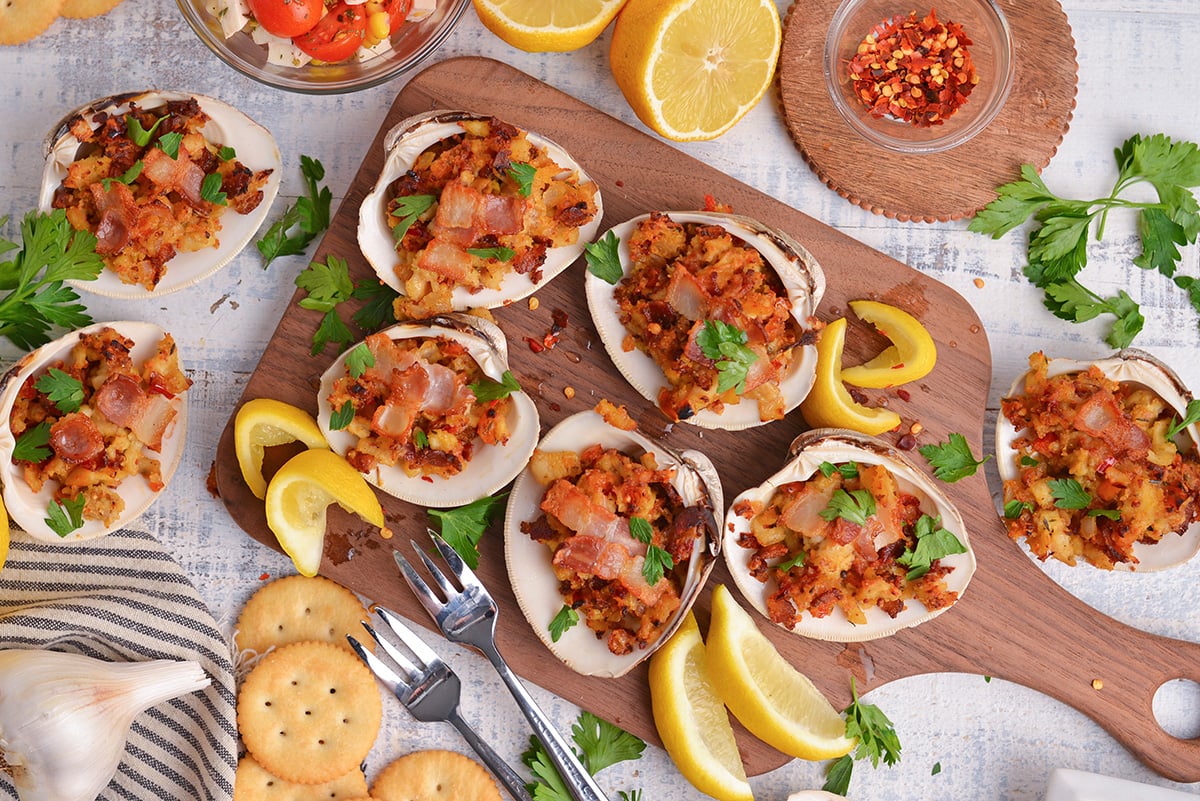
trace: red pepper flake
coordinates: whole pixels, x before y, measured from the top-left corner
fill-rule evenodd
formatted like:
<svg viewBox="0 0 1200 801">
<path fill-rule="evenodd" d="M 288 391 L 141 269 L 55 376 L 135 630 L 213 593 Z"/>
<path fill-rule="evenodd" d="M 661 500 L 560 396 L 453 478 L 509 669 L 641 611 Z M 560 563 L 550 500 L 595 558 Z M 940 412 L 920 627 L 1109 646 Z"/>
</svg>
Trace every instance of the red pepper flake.
<svg viewBox="0 0 1200 801">
<path fill-rule="evenodd" d="M 847 387 L 848 391 L 852 399 L 857 403 L 862 404 L 866 404 L 869 400 L 866 394 L 854 387 Z"/>
<path fill-rule="evenodd" d="M 968 49 L 972 42 L 960 25 L 952 21 L 944 24 L 937 20 L 935 9 L 923 18 L 919 18 L 914 10 L 906 17 L 892 17 L 874 26 L 860 44 L 848 67 L 856 95 L 875 117 L 891 116 L 922 128 L 942 124 L 962 106 L 980 80 Z"/>
<path fill-rule="evenodd" d="M 535 353 L 541 353 L 547 348 L 542 342 L 532 337 L 526 336 L 522 338 L 527 344 L 530 350 Z"/>
<path fill-rule="evenodd" d="M 261 581 L 266 581 L 270 578 L 270 574 L 266 572 L 263 572 L 259 577 L 260 582 Z"/>
<path fill-rule="evenodd" d="M 901 450 L 906 451 L 912 450 L 916 445 L 917 439 L 911 434 L 907 434 L 907 433 L 900 437 L 897 443 L 897 447 Z"/>
<path fill-rule="evenodd" d="M 897 389 L 896 392 L 897 396 L 902 400 L 906 402 L 911 401 L 911 396 L 910 392 L 904 389 Z"/>
</svg>

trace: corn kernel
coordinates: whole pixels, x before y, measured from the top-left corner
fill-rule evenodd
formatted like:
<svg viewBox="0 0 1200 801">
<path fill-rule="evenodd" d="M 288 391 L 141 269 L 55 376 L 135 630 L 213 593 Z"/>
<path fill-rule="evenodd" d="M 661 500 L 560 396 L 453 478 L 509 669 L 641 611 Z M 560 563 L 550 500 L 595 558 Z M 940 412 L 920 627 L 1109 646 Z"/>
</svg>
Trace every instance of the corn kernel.
<svg viewBox="0 0 1200 801">
<path fill-rule="evenodd" d="M 390 28 L 390 17 L 385 10 L 379 12 L 370 14 L 368 18 L 368 34 L 381 40 L 389 35 Z"/>
<path fill-rule="evenodd" d="M 1103 681 L 1097 678 L 1092 680 L 1091 685 L 1095 690 L 1099 690 L 1103 689 Z"/>
</svg>

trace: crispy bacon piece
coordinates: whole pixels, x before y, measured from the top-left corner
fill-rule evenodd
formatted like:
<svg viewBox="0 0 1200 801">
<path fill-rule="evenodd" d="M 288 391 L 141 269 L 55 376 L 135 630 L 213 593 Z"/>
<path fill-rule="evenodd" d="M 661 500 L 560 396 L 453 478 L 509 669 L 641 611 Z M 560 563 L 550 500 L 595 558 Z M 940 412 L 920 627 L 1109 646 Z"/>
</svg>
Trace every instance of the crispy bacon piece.
<svg viewBox="0 0 1200 801">
<path fill-rule="evenodd" d="M 1115 451 L 1119 454 L 1127 453 L 1136 458 L 1145 455 L 1151 443 L 1149 437 L 1121 408 L 1113 394 L 1103 389 L 1099 389 L 1080 406 L 1072 422 L 1076 429 L 1092 436 L 1102 439 Z"/>
<path fill-rule="evenodd" d="M 49 444 L 56 455 L 65 462 L 72 464 L 79 464 L 92 459 L 104 452 L 104 438 L 90 418 L 82 413 L 76 412 L 62 417 L 51 426 Z"/>
<path fill-rule="evenodd" d="M 129 243 L 131 232 L 138 220 L 138 210 L 132 193 L 128 186 L 118 181 L 112 181 L 106 191 L 102 183 L 94 183 L 88 187 L 100 221 L 95 232 L 97 239 L 96 252 L 105 255 L 111 255 L 119 252 Z"/>
<path fill-rule="evenodd" d="M 452 182 L 443 189 L 431 229 L 436 238 L 464 247 L 470 247 L 485 235 L 504 235 L 517 233 L 522 230 L 526 204 L 524 198 L 504 195 L 489 195 L 458 182 Z"/>
<path fill-rule="evenodd" d="M 137 379 L 125 374 L 115 374 L 110 376 L 97 391 L 93 399 L 97 409 L 109 420 L 118 425 L 131 428 L 134 422 L 144 414 L 148 403 L 148 396 Z"/>
<path fill-rule="evenodd" d="M 205 175 L 202 169 L 190 160 L 185 152 L 180 150 L 178 158 L 172 158 L 160 148 L 149 148 L 143 156 L 144 167 L 142 175 L 165 191 L 176 190 L 193 208 L 202 208 L 205 202 L 201 196 L 201 188 Z"/>
<path fill-rule="evenodd" d="M 654 606 L 669 587 L 669 582 L 663 577 L 654 585 L 650 585 L 642 573 L 645 557 L 641 555 L 633 555 L 620 543 L 600 537 L 585 535 L 577 535 L 567 539 L 556 551 L 552 561 L 555 566 L 617 582 L 648 607 Z"/>
<path fill-rule="evenodd" d="M 632 555 L 643 555 L 646 551 L 646 545 L 633 538 L 630 532 L 628 520 L 591 501 L 583 491 L 568 481 L 560 479 L 549 486 L 541 505 L 541 509 L 559 520 L 566 527 L 577 534 L 600 539 L 615 543 Z"/>
</svg>

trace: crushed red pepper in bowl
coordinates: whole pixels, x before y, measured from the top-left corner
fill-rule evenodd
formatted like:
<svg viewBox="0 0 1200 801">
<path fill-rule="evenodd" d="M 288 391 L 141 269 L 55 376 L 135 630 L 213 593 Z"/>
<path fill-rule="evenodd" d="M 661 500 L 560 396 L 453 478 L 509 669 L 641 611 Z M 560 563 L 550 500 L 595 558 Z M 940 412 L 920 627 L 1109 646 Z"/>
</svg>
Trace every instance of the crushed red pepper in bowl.
<svg viewBox="0 0 1200 801">
<path fill-rule="evenodd" d="M 937 19 L 936 9 L 921 17 L 914 11 L 904 18 L 897 16 L 879 23 L 865 36 L 847 67 L 859 99 L 877 116 L 889 115 L 917 126 L 941 125 L 965 103 L 980 80 L 969 49 L 972 42 L 961 25 L 953 21 L 942 22 Z"/>
</svg>

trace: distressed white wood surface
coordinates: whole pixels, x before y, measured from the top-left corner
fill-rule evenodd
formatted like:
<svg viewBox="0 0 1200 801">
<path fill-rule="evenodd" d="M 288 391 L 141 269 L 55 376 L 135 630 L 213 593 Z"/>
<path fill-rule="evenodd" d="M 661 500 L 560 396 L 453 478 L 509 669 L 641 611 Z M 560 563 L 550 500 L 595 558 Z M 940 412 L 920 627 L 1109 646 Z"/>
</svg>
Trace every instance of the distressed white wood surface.
<svg viewBox="0 0 1200 801">
<path fill-rule="evenodd" d="M 111 13 L 90 21 L 59 20 L 44 36 L 20 46 L 0 48 L 0 216 L 11 216 L 4 234 L 15 237 L 17 220 L 36 203 L 43 136 L 65 112 L 99 96 L 154 87 L 195 91 L 225 99 L 273 131 L 284 158 L 283 187 L 271 220 L 302 190 L 298 156 L 308 154 L 322 160 L 337 204 L 403 80 L 350 96 L 308 97 L 260 86 L 217 61 L 194 37 L 170 0 L 127 0 Z M 305 265 L 303 258 L 282 259 L 265 272 L 253 248 L 199 286 L 148 303 L 84 297 L 95 319 L 148 319 L 174 331 L 193 380 L 188 451 L 174 482 L 142 522 L 172 550 L 219 618 L 231 624 L 242 602 L 261 582 L 260 576 L 291 573 L 290 561 L 244 536 L 204 486 L 219 434 L 293 291 L 293 278 Z M 894 768 L 858 766 L 850 791 L 854 799 L 934 799 L 1034 801 L 1042 798 L 1050 770 L 1069 767 L 1198 792 L 1200 785 L 1173 785 L 1140 765 L 1098 727 L 1074 710 L 1025 688 L 976 676 L 937 675 L 909 679 L 875 690 L 866 697 L 893 718 L 903 745 L 903 760 Z M 994 421 L 998 400 L 1033 350 L 1074 357 L 1106 356 L 1105 322 L 1074 326 L 1053 317 L 1040 305 L 1040 293 L 1023 280 L 1024 228 L 997 242 L 966 231 L 966 223 L 902 224 L 868 213 L 828 191 L 803 164 L 769 95 L 742 123 L 716 142 L 680 145 L 683 150 L 957 289 L 979 312 L 991 342 L 994 368 L 987 423 Z M 1115 174 L 1111 150 L 1136 131 L 1200 139 L 1194 77 L 1200 73 L 1200 7 L 1192 0 L 1069 0 L 1064 5 L 1075 35 L 1079 62 L 1078 103 L 1071 129 L 1043 176 L 1054 190 L 1071 197 L 1107 195 Z M 1131 266 L 1138 247 L 1133 218 L 1111 218 L 1105 242 L 1092 247 L 1084 284 L 1107 296 L 1124 287 L 1141 305 L 1148 324 L 1135 343 L 1173 365 L 1193 389 L 1200 390 L 1200 329 L 1197 314 L 1167 279 Z M 1200 559 L 1163 574 L 1103 574 L 1088 568 L 1048 569 L 1069 590 L 1119 620 L 1164 635 L 1200 642 Z M 492 37 L 470 11 L 436 58 L 480 54 L 501 60 L 638 127 L 606 67 L 608 35 L 580 52 L 526 55 Z M 527 729 L 482 659 L 429 637 L 465 680 L 464 713 L 513 762 L 525 745 Z M 679 776 L 664 753 L 652 747 L 643 759 L 601 774 L 610 791 L 642 787 L 647 799 L 703 799 Z M 403 752 L 432 746 L 467 750 L 446 726 L 416 724 L 389 698 L 386 729 L 371 756 L 370 773 Z M 781 801 L 793 790 L 820 787 L 826 765 L 797 761 L 752 781 L 758 799 Z M 1174 734 L 1200 735 L 1200 691 L 1177 683 L 1161 694 L 1155 708 Z M 576 708 L 535 687 L 535 694 L 565 730 L 574 719 Z M 1188 247 L 1181 273 L 1200 276 L 1200 253 Z M 953 191 L 953 176 L 930 175 L 931 191 Z M 6 362 L 18 354 L 4 341 L 0 353 Z"/>
</svg>

